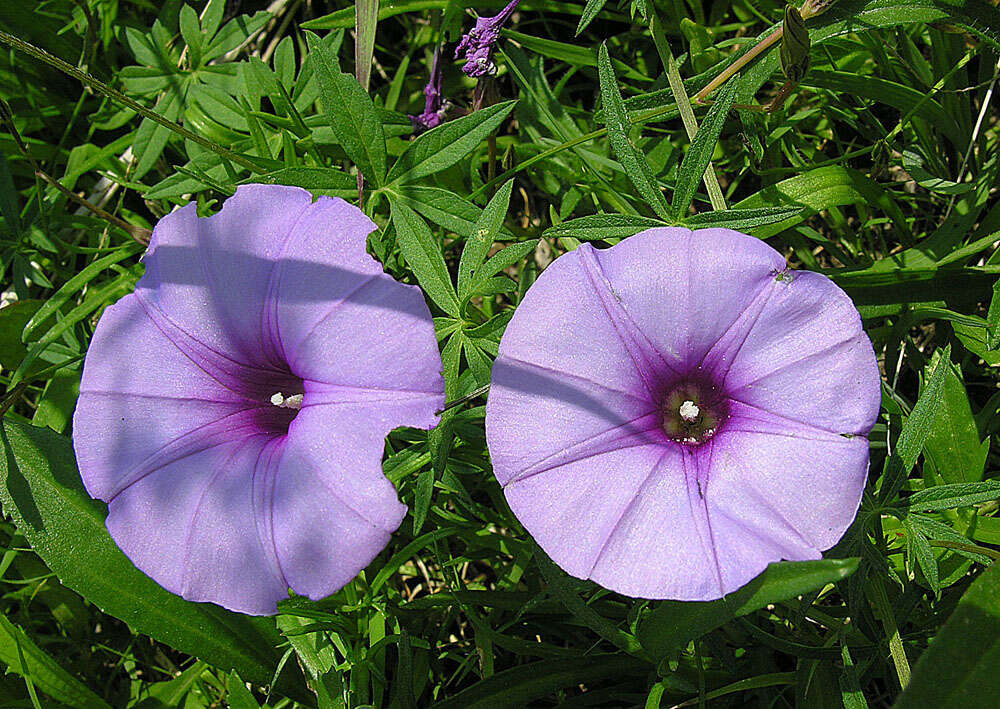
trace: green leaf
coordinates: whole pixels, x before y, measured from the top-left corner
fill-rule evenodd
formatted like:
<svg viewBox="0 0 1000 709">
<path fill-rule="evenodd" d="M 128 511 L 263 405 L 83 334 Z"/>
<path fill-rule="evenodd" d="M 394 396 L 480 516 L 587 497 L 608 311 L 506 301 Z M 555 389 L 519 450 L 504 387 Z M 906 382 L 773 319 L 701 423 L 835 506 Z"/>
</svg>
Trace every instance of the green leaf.
<svg viewBox="0 0 1000 709">
<path fill-rule="evenodd" d="M 594 53 L 591 48 L 571 44 L 531 35 L 507 29 L 502 29 L 502 36 L 515 41 L 525 49 L 539 55 L 567 63 L 575 67 L 599 67 L 599 59 L 595 60 Z M 614 59 L 611 63 L 617 72 L 626 78 L 638 81 L 649 82 L 651 79 L 628 64 Z"/>
<path fill-rule="evenodd" d="M 737 84 L 730 81 L 716 95 L 715 100 L 701 123 L 688 151 L 679 167 L 672 204 L 673 213 L 676 218 L 683 218 L 686 214 L 697 189 L 710 165 L 711 158 L 734 100 Z"/>
<path fill-rule="evenodd" d="M 169 128 L 144 117 L 136 133 L 133 145 L 133 149 L 137 162 L 135 170 L 132 175 L 132 179 L 138 181 L 153 167 L 165 149 L 172 132 Z M 171 121 L 176 121 L 180 114 L 182 102 L 174 91 L 170 91 L 161 95 L 153 110 Z"/>
<path fill-rule="evenodd" d="M 446 700 L 431 705 L 433 709 L 495 709 L 499 707 L 531 707 L 534 700 L 541 699 L 562 689 L 575 688 L 582 684 L 595 682 L 605 679 L 635 676 L 645 676 L 649 669 L 649 664 L 628 656 L 605 654 L 599 654 L 581 658 L 551 660 L 522 664 L 494 675 L 477 683 Z"/>
<path fill-rule="evenodd" d="M 227 698 L 229 709 L 261 709 L 259 705 L 237 672 L 233 672 L 229 674 L 226 682 Z"/>
<path fill-rule="evenodd" d="M 779 51 L 779 57 L 782 70 L 787 80 L 797 84 L 807 73 L 810 61 L 810 39 L 802 17 L 797 9 L 791 5 L 786 5 L 783 24 L 783 31 Z"/>
<path fill-rule="evenodd" d="M 34 314 L 44 303 L 40 300 L 14 301 L 0 309 L 0 367 L 9 370 L 16 370 L 27 353 L 27 349 L 22 340 L 21 333 Z"/>
<path fill-rule="evenodd" d="M 356 70 L 356 77 L 360 85 L 367 91 L 369 87 L 369 83 L 380 4 L 379 0 L 358 0 L 355 4 L 356 22 L 355 60 Z"/>
<path fill-rule="evenodd" d="M 936 595 L 940 595 L 941 589 L 937 559 L 926 537 L 910 517 L 905 517 L 902 522 L 906 532 L 906 539 L 911 558 L 916 559 L 918 565 L 929 585 Z"/>
<path fill-rule="evenodd" d="M 469 286 L 469 292 L 473 294 L 480 293 L 494 275 L 518 263 L 534 251 L 538 244 L 538 239 L 531 240 L 510 245 L 494 255 L 476 272 Z"/>
<path fill-rule="evenodd" d="M 574 35 L 578 36 L 602 10 L 608 0 L 588 0 L 584 8 L 579 22 Z"/>
<path fill-rule="evenodd" d="M 297 186 L 312 191 L 356 191 L 356 180 L 354 176 L 333 168 L 321 167 L 289 167 L 250 178 L 255 183 Z"/>
<path fill-rule="evenodd" d="M 145 247 L 138 243 L 130 242 L 115 250 L 110 254 L 99 259 L 94 260 L 68 280 L 37 310 L 23 329 L 21 336 L 23 341 L 28 341 L 38 328 L 63 306 L 74 295 L 86 286 L 99 274 L 111 266 L 142 252 Z"/>
<path fill-rule="evenodd" d="M 109 705 L 79 680 L 65 670 L 47 653 L 32 641 L 23 631 L 4 616 L 0 614 L 0 662 L 6 665 L 7 671 L 15 673 L 27 679 L 53 699 L 66 706 L 82 709 L 111 709 Z"/>
<path fill-rule="evenodd" d="M 1000 689 L 1000 674 L 996 671 L 1000 663 L 1000 565 L 994 564 L 975 581 L 961 598 L 956 609 L 918 661 L 913 671 L 911 681 L 895 705 L 895 709 L 922 709 L 926 707 L 961 707 L 965 709 L 994 709 Z"/>
<path fill-rule="evenodd" d="M 410 182 L 441 171 L 457 163 L 472 151 L 500 125 L 514 108 L 516 101 L 508 101 L 489 107 L 453 121 L 449 121 L 418 136 L 410 143 L 406 150 L 394 164 L 387 179 L 391 183 Z"/>
<path fill-rule="evenodd" d="M 452 283 L 442 252 L 440 244 L 434 236 L 423 219 L 407 206 L 390 197 L 392 222 L 396 229 L 398 243 L 404 259 L 430 299 L 444 311 L 456 318 L 460 318 L 460 304 Z"/>
<path fill-rule="evenodd" d="M 313 35 L 308 34 L 308 41 L 314 69 L 319 81 L 321 103 L 338 142 L 363 175 L 378 187 L 384 184 L 386 169 L 386 152 L 385 137 L 380 117 L 370 97 L 354 77 L 339 71 L 339 63 L 327 47 Z"/>
<path fill-rule="evenodd" d="M 545 229 L 544 236 L 548 238 L 573 238 L 583 241 L 618 239 L 627 237 L 651 228 L 667 226 L 664 222 L 655 219 L 639 216 L 612 214 L 596 214 L 569 220 Z"/>
<path fill-rule="evenodd" d="M 987 331 L 986 344 L 989 351 L 995 351 L 1000 349 L 1000 278 L 994 283 L 992 296 L 986 319 L 987 323 Z"/>
<path fill-rule="evenodd" d="M 950 363 L 950 344 L 945 349 L 911 412 L 903 426 L 894 451 L 887 461 L 879 498 L 883 502 L 890 500 L 896 495 L 914 465 L 933 429 L 935 419 L 942 402 L 946 373 Z"/>
<path fill-rule="evenodd" d="M 464 302 L 468 297 L 470 292 L 469 285 L 475 275 L 478 268 L 483 264 L 507 214 L 514 180 L 510 180 L 501 187 L 487 205 L 473 227 L 466 240 L 460 259 L 458 274 L 458 291 L 459 299 Z"/>
<path fill-rule="evenodd" d="M 191 66 L 197 68 L 201 66 L 203 36 L 197 13 L 191 6 L 186 4 L 181 7 L 179 14 L 179 25 L 182 36 L 188 48 Z"/>
<path fill-rule="evenodd" d="M 755 235 L 754 229 L 777 223 L 793 217 L 801 213 L 803 207 L 793 206 L 779 206 L 751 209 L 731 209 L 723 211 L 717 211 L 703 212 L 688 216 L 683 219 L 684 225 L 694 228 L 723 228 L 732 229 Z"/>
<path fill-rule="evenodd" d="M 903 213 L 890 194 L 879 185 L 860 172 L 837 165 L 833 165 L 814 169 L 767 187 L 733 206 L 737 209 L 754 209 L 768 206 L 779 207 L 797 206 L 804 209 L 794 216 L 758 230 L 757 238 L 765 238 L 779 233 L 830 207 L 860 204 L 870 205 L 887 213 L 899 234 L 909 237 L 910 229 Z"/>
<path fill-rule="evenodd" d="M 904 502 L 905 506 L 911 510 L 921 512 L 935 512 L 1000 499 L 1000 480 L 988 480 L 981 482 L 961 483 L 936 486 L 913 493 Z"/>
<path fill-rule="evenodd" d="M 632 142 L 629 136 L 630 123 L 610 60 L 606 44 L 602 43 L 599 50 L 598 63 L 601 94 L 604 107 L 609 140 L 617 157 L 626 173 L 640 194 L 659 217 L 666 221 L 670 220 L 669 209 L 655 177 L 645 156 Z"/>
<path fill-rule="evenodd" d="M 105 612 L 126 622 L 134 632 L 146 634 L 184 653 L 194 655 L 224 670 L 235 669 L 256 684 L 270 684 L 280 655 L 275 649 L 282 641 L 271 620 L 233 613 L 214 605 L 189 602 L 163 589 L 134 566 L 113 541 L 105 527 L 106 507 L 87 495 L 77 470 L 70 440 L 53 432 L 5 418 L 0 429 L 0 498 L 4 511 L 14 519 L 18 529 L 64 585 L 76 591 Z M 285 689 L 301 696 L 301 690 Z"/>
<path fill-rule="evenodd" d="M 237 48 L 260 31 L 271 18 L 270 12 L 260 11 L 251 16 L 241 15 L 226 23 L 218 33 L 210 41 L 203 54 L 203 59 L 205 63 L 228 53 Z"/>
<path fill-rule="evenodd" d="M 20 219 L 20 198 L 15 188 L 6 157 L 3 151 L 0 151 L 0 215 L 4 218 L 7 228 L 16 239 L 20 239 L 22 235 Z"/>
<path fill-rule="evenodd" d="M 717 601 L 696 602 L 662 601 L 639 624 L 637 635 L 644 648 L 655 657 L 659 658 L 733 619 L 764 607 L 769 604 L 781 602 L 845 579 L 857 569 L 858 558 L 773 563 L 761 574 L 745 586 Z"/>
<path fill-rule="evenodd" d="M 965 384 L 960 377 L 956 366 L 949 361 L 946 368 L 941 403 L 936 415 L 933 428 L 928 436 L 923 451 L 945 483 L 975 482 L 983 478 L 989 446 L 989 440 L 981 441 L 977 425 L 971 409 Z M 935 357 L 941 357 L 940 353 L 935 353 Z"/>
</svg>

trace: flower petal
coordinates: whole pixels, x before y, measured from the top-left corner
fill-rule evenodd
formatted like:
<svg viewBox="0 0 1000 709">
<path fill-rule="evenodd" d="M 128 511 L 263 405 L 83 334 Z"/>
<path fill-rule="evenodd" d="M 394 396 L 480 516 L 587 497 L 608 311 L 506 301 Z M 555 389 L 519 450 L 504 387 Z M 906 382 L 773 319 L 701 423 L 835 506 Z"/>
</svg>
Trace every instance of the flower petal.
<svg viewBox="0 0 1000 709">
<path fill-rule="evenodd" d="M 152 322 L 135 297 L 130 294 L 105 311 L 91 344 L 81 384 L 81 393 L 74 415 L 74 443 L 79 466 L 88 492 L 96 497 L 108 499 L 128 475 L 150 456 L 174 440 L 246 409 L 250 403 L 207 374 L 182 353 Z"/>
<path fill-rule="evenodd" d="M 143 301 L 156 306 L 180 329 L 204 345 L 239 361 L 258 366 L 272 365 L 275 360 L 274 345 L 266 338 L 263 318 L 275 261 L 280 255 L 287 240 L 297 234 L 296 223 L 311 207 L 312 196 L 301 188 L 258 185 L 243 185 L 225 202 L 221 211 L 209 218 L 198 218 L 194 202 L 158 221 L 145 259 L 146 273 L 136 286 L 136 293 Z"/>
<path fill-rule="evenodd" d="M 590 574 L 590 578 L 608 588 L 627 595 L 646 598 L 685 600 L 708 600 L 720 597 L 720 585 L 704 503 L 698 492 L 696 462 L 687 449 L 672 444 L 659 449 L 660 461 L 648 475 L 619 519 Z"/>
<path fill-rule="evenodd" d="M 321 198 L 298 226 L 296 237 L 288 246 L 278 270 L 275 291 L 275 322 L 284 353 L 293 371 L 306 380 L 362 388 L 443 393 L 442 367 L 431 316 L 420 289 L 399 283 L 383 272 L 381 265 L 365 252 L 366 237 L 376 226 L 356 208 L 339 199 Z"/>
<path fill-rule="evenodd" d="M 647 398 L 606 388 L 596 383 L 514 360 L 510 357 L 500 357 L 493 366 L 490 393 L 487 403 L 487 438 L 495 475 L 502 485 L 549 468 L 594 456 L 615 448 L 662 441 L 659 417 L 654 403 Z"/>
<path fill-rule="evenodd" d="M 861 318 L 849 297 L 827 277 L 812 272 L 795 272 L 790 282 L 780 282 L 776 291 L 764 306 L 729 369 L 725 382 L 730 396 L 755 407 L 837 433 L 866 435 L 876 420 L 881 402 L 879 369 L 870 341 L 862 329 Z"/>
<path fill-rule="evenodd" d="M 774 279 L 774 274 L 785 269 L 784 258 L 764 242 L 727 229 L 706 229 L 693 232 L 682 228 L 654 228 L 631 237 L 612 248 L 594 252 L 605 277 L 613 286 L 615 295 L 638 328 L 672 368 L 687 370 L 697 365 Z"/>
<path fill-rule="evenodd" d="M 727 592 L 749 581 L 771 561 L 814 559 L 837 542 L 856 516 L 867 475 L 869 453 L 866 438 L 848 438 L 791 422 L 775 422 L 763 417 L 745 418 L 738 411 L 728 427 L 713 439 L 706 497 L 722 575 Z"/>
<path fill-rule="evenodd" d="M 575 383 L 590 381 L 603 388 L 650 400 L 649 385 L 642 375 L 650 368 L 644 358 L 651 353 L 629 349 L 620 332 L 605 306 L 599 284 L 594 285 L 584 257 L 592 250 L 588 244 L 560 258 L 545 269 L 544 275 L 527 292 L 506 329 L 499 348 L 498 362 L 512 361 L 534 366 L 540 372 L 547 372 L 558 380 L 568 374 Z"/>
<path fill-rule="evenodd" d="M 109 503 L 108 530 L 122 549 L 138 567 L 169 590 L 193 601 L 211 601 L 235 611 L 254 614 L 274 614 L 277 600 L 287 596 L 287 585 L 282 579 L 267 538 L 262 538 L 256 524 L 259 511 L 254 508 L 253 477 L 267 445 L 267 437 L 258 436 L 205 449 L 170 463 L 130 485 Z"/>
</svg>

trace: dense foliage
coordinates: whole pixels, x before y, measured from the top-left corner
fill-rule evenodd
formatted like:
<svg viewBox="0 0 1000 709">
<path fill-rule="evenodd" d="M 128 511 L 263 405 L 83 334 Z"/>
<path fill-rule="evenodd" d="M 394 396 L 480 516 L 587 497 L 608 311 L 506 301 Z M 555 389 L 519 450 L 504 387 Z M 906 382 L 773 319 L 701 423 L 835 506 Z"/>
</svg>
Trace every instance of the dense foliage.
<svg viewBox="0 0 1000 709">
<path fill-rule="evenodd" d="M 777 0 L 521 1 L 495 48 L 496 77 L 468 78 L 453 59 L 455 45 L 477 15 L 495 15 L 505 3 L 423 0 L 347 3 L 313 1 L 43 0 L 0 4 L 0 385 L 0 503 L 1 662 L 0 701 L 6 706 L 358 707 L 641 706 L 993 706 L 1000 682 L 996 667 L 1000 620 L 1000 533 L 997 433 L 1000 428 L 1000 297 L 993 296 L 1000 267 L 1000 115 L 997 104 L 1000 10 L 988 0 L 839 0 L 802 23 Z M 483 426 L 491 363 L 513 310 L 542 268 L 586 240 L 600 247 L 661 224 L 730 226 L 766 240 L 794 266 L 827 274 L 856 301 L 882 368 L 883 414 L 871 435 L 872 469 L 857 521 L 823 561 L 778 564 L 722 602 L 692 603 L 631 599 L 576 580 L 550 562 L 512 516 L 490 467 Z M 421 286 L 435 315 L 450 406 L 432 432 L 399 429 L 387 438 L 383 469 L 411 511 L 385 551 L 356 579 L 327 600 L 288 599 L 276 618 L 250 618 L 172 596 L 136 570 L 104 531 L 105 507 L 84 492 L 73 458 L 70 427 L 84 355 L 102 310 L 130 291 L 143 272 L 141 254 L 156 219 L 193 200 L 206 215 L 245 182 L 288 184 L 358 202 L 380 227 L 369 239 L 370 251 L 395 278 Z M 443 42 L 445 123 L 416 137 L 409 115 L 421 114 L 435 48 Z M 785 37 L 702 101 L 689 101 L 746 51 L 784 25 Z"/>
</svg>

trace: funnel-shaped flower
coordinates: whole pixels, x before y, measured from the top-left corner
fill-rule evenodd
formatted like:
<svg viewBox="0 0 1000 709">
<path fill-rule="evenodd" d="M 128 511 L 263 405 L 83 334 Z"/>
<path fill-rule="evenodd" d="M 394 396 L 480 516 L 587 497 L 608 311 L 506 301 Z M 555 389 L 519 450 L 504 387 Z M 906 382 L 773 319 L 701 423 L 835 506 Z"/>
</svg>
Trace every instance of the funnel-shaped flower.
<svg viewBox="0 0 1000 709">
<path fill-rule="evenodd" d="M 464 52 L 465 63 L 462 70 L 467 76 L 475 78 L 494 75 L 497 69 L 492 57 L 494 46 L 499 38 L 502 27 L 513 14 L 520 0 L 511 0 L 511 2 L 494 17 L 479 17 L 470 32 L 464 35 L 456 48 L 455 59 L 460 58 Z"/>
<path fill-rule="evenodd" d="M 868 468 L 868 440 L 880 406 L 880 377 L 872 348 L 850 299 L 824 275 L 788 271 L 781 255 L 759 240 L 733 231 L 663 228 L 646 231 L 602 252 L 585 245 L 553 262 L 527 293 L 504 334 L 493 373 L 486 420 L 487 438 L 496 475 L 515 514 L 551 558 L 571 574 L 634 597 L 715 600 L 749 581 L 773 561 L 815 559 L 838 540 L 856 515 Z"/>
<path fill-rule="evenodd" d="M 74 445 L 87 491 L 109 503 L 108 530 L 136 565 L 167 589 L 195 601 L 211 601 L 236 611 L 271 614 L 290 588 L 313 598 L 325 597 L 348 582 L 382 549 L 406 512 L 380 467 L 386 433 L 399 426 L 433 427 L 444 398 L 441 365 L 430 314 L 418 288 L 397 283 L 365 251 L 366 237 L 376 226 L 353 205 L 290 187 L 251 185 L 240 187 L 215 216 L 199 219 L 192 203 L 158 222 L 136 290 L 103 313 L 88 352 L 74 422 Z"/>
</svg>

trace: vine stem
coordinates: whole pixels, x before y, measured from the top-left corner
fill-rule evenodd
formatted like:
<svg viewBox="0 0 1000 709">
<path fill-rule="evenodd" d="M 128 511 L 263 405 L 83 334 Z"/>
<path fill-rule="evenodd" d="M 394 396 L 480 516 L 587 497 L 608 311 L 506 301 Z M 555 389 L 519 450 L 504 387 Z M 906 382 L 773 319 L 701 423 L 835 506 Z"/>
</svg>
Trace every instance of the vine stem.
<svg viewBox="0 0 1000 709">
<path fill-rule="evenodd" d="M 107 85 L 95 77 L 48 52 L 0 29 L 0 42 L 37 59 L 76 79 L 96 92 L 132 110 L 183 137 L 196 143 L 217 154 L 258 174 L 266 172 L 266 170 L 248 158 L 227 149 L 195 133 L 181 125 L 162 116 Z"/>
</svg>

